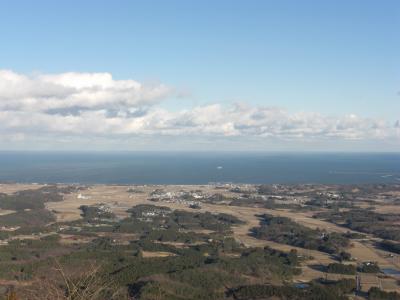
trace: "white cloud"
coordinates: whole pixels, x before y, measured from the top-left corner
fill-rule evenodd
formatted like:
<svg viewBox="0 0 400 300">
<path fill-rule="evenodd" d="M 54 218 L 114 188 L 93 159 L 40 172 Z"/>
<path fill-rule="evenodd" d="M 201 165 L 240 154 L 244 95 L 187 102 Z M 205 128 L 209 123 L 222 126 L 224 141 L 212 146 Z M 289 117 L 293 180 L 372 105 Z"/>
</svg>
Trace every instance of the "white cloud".
<svg viewBox="0 0 400 300">
<path fill-rule="evenodd" d="M 0 73 L 0 110 L 28 111 L 54 111 L 61 110 L 65 112 L 69 110 L 75 111 L 78 109 L 128 109 L 140 106 L 151 105 L 170 94 L 173 90 L 164 84 L 148 86 L 133 80 L 114 80 L 110 73 L 65 73 L 53 75 L 42 75 L 29 76 L 18 74 L 12 71 L 2 70 Z"/>
<path fill-rule="evenodd" d="M 18 141 L 28 136 L 32 139 L 36 137 L 42 141 L 48 139 L 62 139 L 66 137 L 112 139 L 122 137 L 148 137 L 167 136 L 228 138 L 233 137 L 254 137 L 260 139 L 303 140 L 383 140 L 398 139 L 400 135 L 399 125 L 380 120 L 365 118 L 352 114 L 336 117 L 327 116 L 312 112 L 300 112 L 290 113 L 284 109 L 273 107 L 251 106 L 244 104 L 235 104 L 226 106 L 218 104 L 207 105 L 174 111 L 161 108 L 157 103 L 172 94 L 173 89 L 163 84 L 148 86 L 133 80 L 116 80 L 108 73 L 78 73 L 44 74 L 29 76 L 9 71 L 0 71 L 0 137 Z"/>
</svg>

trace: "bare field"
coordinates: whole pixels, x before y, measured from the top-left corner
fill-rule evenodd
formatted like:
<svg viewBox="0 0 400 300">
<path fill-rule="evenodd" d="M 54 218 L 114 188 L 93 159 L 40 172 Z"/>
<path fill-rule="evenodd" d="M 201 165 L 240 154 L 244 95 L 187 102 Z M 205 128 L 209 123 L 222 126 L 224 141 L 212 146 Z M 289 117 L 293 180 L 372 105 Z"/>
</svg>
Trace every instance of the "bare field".
<svg viewBox="0 0 400 300">
<path fill-rule="evenodd" d="M 142 252 L 142 257 L 145 258 L 163 257 L 175 256 L 175 254 L 174 253 L 158 251 L 157 252 L 143 251 Z"/>
<path fill-rule="evenodd" d="M 74 244 L 84 243 L 88 243 L 94 239 L 93 237 L 89 237 L 76 235 L 68 234 L 60 234 L 60 243 L 65 245 Z"/>
<path fill-rule="evenodd" d="M 8 210 L 0 209 L 0 216 L 11 214 L 17 212 L 13 210 Z"/>
<path fill-rule="evenodd" d="M 38 189 L 44 186 L 45 185 L 35 184 L 28 184 L 10 183 L 11 184 L 6 183 L 2 183 L 1 185 L 0 183 L 0 193 L 8 194 L 12 194 L 19 191 L 26 190 Z"/>
<path fill-rule="evenodd" d="M 373 206 L 375 207 L 375 211 L 379 213 L 397 214 L 400 214 L 400 206 L 396 205 L 382 205 L 380 206 Z"/>
</svg>

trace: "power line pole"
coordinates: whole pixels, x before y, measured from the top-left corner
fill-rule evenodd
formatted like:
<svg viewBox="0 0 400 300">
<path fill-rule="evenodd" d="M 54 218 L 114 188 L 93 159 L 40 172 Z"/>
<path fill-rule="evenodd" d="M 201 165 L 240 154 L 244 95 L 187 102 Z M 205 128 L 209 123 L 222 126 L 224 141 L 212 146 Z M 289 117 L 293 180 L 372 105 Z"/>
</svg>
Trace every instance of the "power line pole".
<svg viewBox="0 0 400 300">
<path fill-rule="evenodd" d="M 361 290 L 361 278 L 359 274 L 357 274 L 356 277 L 356 292 L 360 292 Z"/>
</svg>

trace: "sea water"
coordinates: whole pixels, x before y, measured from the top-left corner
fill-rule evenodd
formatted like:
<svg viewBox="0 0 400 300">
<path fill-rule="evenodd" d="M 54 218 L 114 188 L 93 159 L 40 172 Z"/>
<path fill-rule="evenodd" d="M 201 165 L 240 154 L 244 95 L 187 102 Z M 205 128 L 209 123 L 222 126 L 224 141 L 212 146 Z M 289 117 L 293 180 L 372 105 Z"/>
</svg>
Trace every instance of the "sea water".
<svg viewBox="0 0 400 300">
<path fill-rule="evenodd" d="M 337 184 L 384 183 L 400 183 L 400 154 L 394 153 L 274 153 L 218 152 L 214 153 L 178 152 L 0 152 L 0 181 L 6 182 L 52 183 L 115 184 L 206 184 L 212 182 L 252 183 L 258 184 L 263 183 L 314 183 Z"/>
</svg>

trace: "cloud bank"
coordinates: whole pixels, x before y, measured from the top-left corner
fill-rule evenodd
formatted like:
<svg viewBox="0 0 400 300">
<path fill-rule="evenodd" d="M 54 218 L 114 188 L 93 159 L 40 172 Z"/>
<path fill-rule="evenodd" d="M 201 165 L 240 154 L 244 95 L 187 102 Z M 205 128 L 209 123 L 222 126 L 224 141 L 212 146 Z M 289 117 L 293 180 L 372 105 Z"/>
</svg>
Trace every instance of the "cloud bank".
<svg viewBox="0 0 400 300">
<path fill-rule="evenodd" d="M 21 140 L 28 136 L 32 139 L 36 137 L 41 140 L 62 138 L 67 137 L 112 139 L 124 137 L 148 137 L 171 136 L 177 138 L 182 137 L 210 137 L 222 139 L 232 137 L 248 137 L 262 139 L 303 140 L 398 140 L 400 136 L 399 122 L 391 122 L 363 117 L 352 114 L 335 117 L 312 112 L 290 112 L 282 108 L 255 106 L 238 103 L 229 105 L 211 104 L 173 111 L 161 107 L 159 103 L 176 93 L 174 89 L 164 84 L 148 85 L 132 80 L 115 80 L 110 73 L 71 73 L 26 75 L 7 70 L 0 70 L 0 139 Z"/>
<path fill-rule="evenodd" d="M 0 73 L 0 110 L 14 111 L 47 112 L 55 112 L 72 113 L 79 110 L 91 110 L 112 109 L 123 110 L 135 107 L 150 105 L 163 98 L 171 92 L 170 88 L 162 84 L 151 86 L 147 86 L 133 80 L 114 80 L 110 73 L 67 73 L 48 75 L 43 74 L 34 76 L 29 76 L 18 74 L 14 72 L 3 69 Z"/>
</svg>

